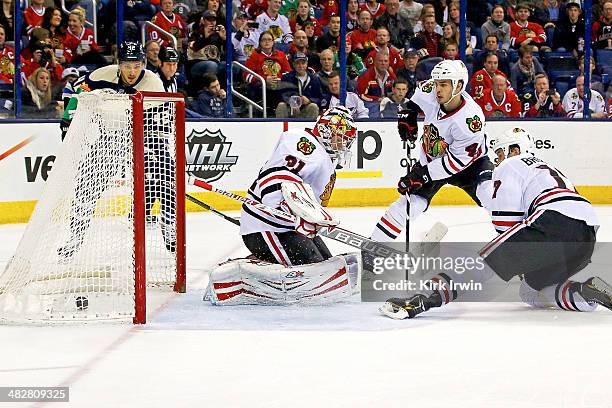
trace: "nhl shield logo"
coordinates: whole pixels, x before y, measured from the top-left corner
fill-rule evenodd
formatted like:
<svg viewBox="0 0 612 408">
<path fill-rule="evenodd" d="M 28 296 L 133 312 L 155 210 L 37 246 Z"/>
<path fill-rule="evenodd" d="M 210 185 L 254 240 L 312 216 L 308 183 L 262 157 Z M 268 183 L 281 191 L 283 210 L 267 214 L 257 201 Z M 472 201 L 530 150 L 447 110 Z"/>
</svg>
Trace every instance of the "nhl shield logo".
<svg viewBox="0 0 612 408">
<path fill-rule="evenodd" d="M 239 157 L 229 155 L 232 143 L 227 141 L 221 130 L 211 131 L 207 129 L 200 131 L 194 129 L 187 138 L 187 142 L 185 146 L 186 164 L 186 172 L 189 174 L 208 182 L 219 180 L 224 174 L 231 171 L 231 167 L 237 163 Z"/>
</svg>

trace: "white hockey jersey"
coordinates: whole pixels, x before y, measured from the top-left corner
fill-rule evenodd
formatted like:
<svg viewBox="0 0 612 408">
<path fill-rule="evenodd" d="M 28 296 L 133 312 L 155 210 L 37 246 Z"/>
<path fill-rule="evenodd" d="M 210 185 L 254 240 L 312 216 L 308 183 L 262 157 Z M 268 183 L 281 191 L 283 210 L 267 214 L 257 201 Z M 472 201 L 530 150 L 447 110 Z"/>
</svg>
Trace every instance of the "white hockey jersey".
<svg viewBox="0 0 612 408">
<path fill-rule="evenodd" d="M 583 100 L 579 95 L 577 89 L 573 88 L 566 93 L 562 102 L 563 109 L 567 112 L 567 116 L 571 118 L 583 118 Z M 605 107 L 605 101 L 601 94 L 595 90 L 591 90 L 591 98 L 589 104 L 590 113 L 597 113 L 606 112 Z"/>
<path fill-rule="evenodd" d="M 310 185 L 322 206 L 326 206 L 331 196 L 336 177 L 335 170 L 335 165 L 326 151 L 309 129 L 301 130 L 297 129 L 287 131 L 282 133 L 270 157 L 260 170 L 259 174 L 248 190 L 248 196 L 270 207 L 278 208 L 283 199 L 281 188 L 281 184 L 288 181 L 302 182 Z M 244 235 L 263 231 L 284 232 L 295 230 L 295 225 L 288 223 L 248 205 L 243 205 L 241 215 L 241 223 L 240 234 Z"/>
<path fill-rule="evenodd" d="M 289 22 L 286 16 L 280 14 L 275 18 L 270 17 L 265 11 L 256 17 L 256 21 L 259 25 L 258 31 L 259 35 L 264 32 L 267 31 L 271 32 L 276 42 L 289 43 L 293 41 L 293 37 Z"/>
<path fill-rule="evenodd" d="M 417 104 L 423 111 L 425 115 L 420 155 L 420 163 L 427 166 L 430 175 L 433 180 L 439 180 L 448 178 L 462 171 L 475 161 L 487 153 L 487 146 L 484 128 L 484 115 L 479 105 L 465 92 L 461 94 L 463 101 L 461 106 L 456 110 L 450 113 L 444 112 L 437 100 L 434 88 L 434 80 L 428 80 L 418 86 L 410 100 Z"/>
<path fill-rule="evenodd" d="M 576 191 L 572 182 L 559 171 L 542 160 L 530 154 L 523 154 L 505 159 L 495 169 L 492 176 L 494 189 L 492 200 L 492 221 L 496 230 L 501 233 L 532 215 L 536 210 L 553 210 L 573 219 L 584 220 L 587 224 L 597 228 L 599 224 L 594 209 L 588 200 L 583 197 Z"/>
</svg>

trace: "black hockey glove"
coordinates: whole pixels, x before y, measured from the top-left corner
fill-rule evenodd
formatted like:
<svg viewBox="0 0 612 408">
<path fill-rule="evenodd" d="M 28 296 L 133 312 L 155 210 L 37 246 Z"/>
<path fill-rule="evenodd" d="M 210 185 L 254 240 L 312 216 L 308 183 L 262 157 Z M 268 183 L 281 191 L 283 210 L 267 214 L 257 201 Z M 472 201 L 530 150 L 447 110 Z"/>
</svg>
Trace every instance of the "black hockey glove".
<svg viewBox="0 0 612 408">
<path fill-rule="evenodd" d="M 398 130 L 400 137 L 402 141 L 409 141 L 413 143 L 417 140 L 418 132 L 417 118 L 418 112 L 418 106 L 412 102 L 409 102 L 407 109 L 403 109 L 398 111 Z"/>
<path fill-rule="evenodd" d="M 71 121 L 71 120 L 63 118 L 60 123 L 61 135 L 61 140 L 63 141 L 69 128 Z"/>
<path fill-rule="evenodd" d="M 428 171 L 427 166 L 423 166 L 417 163 L 408 174 L 400 179 L 398 185 L 398 192 L 401 194 L 405 194 L 413 192 L 418 190 L 431 181 L 431 178 Z"/>
</svg>

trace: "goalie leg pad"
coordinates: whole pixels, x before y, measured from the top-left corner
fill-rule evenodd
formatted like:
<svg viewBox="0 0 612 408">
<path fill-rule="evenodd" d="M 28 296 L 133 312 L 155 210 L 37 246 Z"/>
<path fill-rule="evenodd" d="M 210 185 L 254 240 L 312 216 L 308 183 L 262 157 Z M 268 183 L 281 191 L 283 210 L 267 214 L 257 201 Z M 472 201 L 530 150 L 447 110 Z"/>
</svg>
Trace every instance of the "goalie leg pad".
<svg viewBox="0 0 612 408">
<path fill-rule="evenodd" d="M 209 298 L 214 305 L 288 305 L 295 304 L 314 305 L 335 302 L 359 292 L 359 279 L 361 268 L 359 257 L 353 253 L 334 257 L 319 263 L 290 267 L 253 260 L 245 259 L 232 260 L 220 265 L 211 272 L 206 299 Z"/>
</svg>

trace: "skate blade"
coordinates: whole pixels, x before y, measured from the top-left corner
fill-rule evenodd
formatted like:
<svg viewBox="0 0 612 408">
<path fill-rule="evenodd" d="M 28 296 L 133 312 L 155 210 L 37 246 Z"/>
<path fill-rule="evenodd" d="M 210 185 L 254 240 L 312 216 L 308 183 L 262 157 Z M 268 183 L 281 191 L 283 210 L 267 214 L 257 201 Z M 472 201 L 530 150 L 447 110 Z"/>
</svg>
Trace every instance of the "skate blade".
<svg viewBox="0 0 612 408">
<path fill-rule="evenodd" d="M 394 319 L 398 320 L 402 320 L 408 318 L 408 312 L 402 308 L 395 307 L 394 305 L 388 302 L 386 302 L 378 308 L 379 312 L 388 317 Z"/>
<path fill-rule="evenodd" d="M 597 290 L 604 293 L 608 296 L 612 298 L 612 286 L 611 286 L 602 279 L 598 277 L 596 277 L 591 281 L 591 285 Z"/>
</svg>

